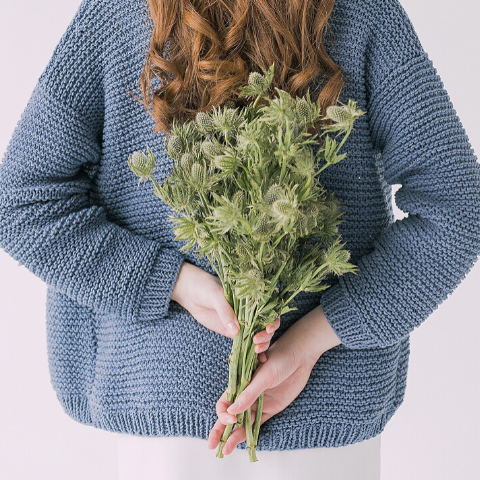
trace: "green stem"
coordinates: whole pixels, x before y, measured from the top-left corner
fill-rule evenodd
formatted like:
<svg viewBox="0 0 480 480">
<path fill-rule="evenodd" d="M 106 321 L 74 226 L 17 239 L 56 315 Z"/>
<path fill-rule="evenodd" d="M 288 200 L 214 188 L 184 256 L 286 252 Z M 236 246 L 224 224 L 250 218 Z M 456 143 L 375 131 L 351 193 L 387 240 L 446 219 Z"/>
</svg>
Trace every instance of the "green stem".
<svg viewBox="0 0 480 480">
<path fill-rule="evenodd" d="M 334 153 L 334 156 L 336 156 L 343 145 L 350 134 L 352 130 L 353 127 L 351 125 L 346 131 L 344 136 L 342 140 L 338 146 L 337 145 L 336 149 Z M 317 174 L 321 172 L 331 164 L 327 162 L 327 163 L 320 168 L 316 173 Z"/>
<path fill-rule="evenodd" d="M 236 390 L 237 384 L 238 368 L 240 349 L 242 341 L 244 325 L 240 325 L 240 330 L 234 338 L 231 353 L 229 357 L 229 378 L 227 390 L 227 401 L 232 402 L 234 398 Z"/>
<path fill-rule="evenodd" d="M 225 429 L 218 446 L 216 457 L 221 458 L 223 458 L 223 448 L 228 438 L 233 427 L 233 424 L 228 424 L 230 425 L 226 425 Z"/>
<path fill-rule="evenodd" d="M 304 284 L 301 284 L 299 288 L 286 300 L 282 303 L 287 304 L 297 295 L 297 294 L 304 290 L 305 286 Z M 323 264 L 315 270 L 314 274 L 311 275 L 311 278 L 316 276 L 321 270 L 327 268 L 327 264 Z M 279 298 L 284 293 L 283 289 L 281 293 L 280 291 Z"/>
<path fill-rule="evenodd" d="M 254 443 L 256 447 L 258 444 L 258 438 L 263 407 L 264 392 L 262 392 L 258 398 L 257 408 L 256 412 L 254 428 Z"/>
<path fill-rule="evenodd" d="M 265 242 L 261 242 L 261 243 L 258 255 L 258 259 L 262 275 L 263 275 L 263 264 L 262 260 L 263 252 L 265 244 Z"/>
<path fill-rule="evenodd" d="M 250 308 L 246 307 L 251 303 L 248 299 L 240 299 L 238 302 L 238 316 L 239 322 L 242 318 L 240 332 L 236 335 L 229 360 L 229 382 L 227 390 L 227 397 L 228 401 L 237 400 L 241 394 L 251 381 L 252 375 L 257 366 L 257 360 L 258 356 L 255 352 L 255 346 L 253 339 L 255 323 L 253 320 L 256 314 L 256 307 Z M 222 450 L 225 444 L 228 439 L 234 425 L 241 427 L 244 423 L 248 437 L 248 446 L 250 461 L 257 461 L 256 454 L 256 438 L 258 438 L 259 424 L 256 416 L 255 421 L 255 425 L 252 429 L 251 418 L 251 411 L 249 407 L 248 411 L 237 414 L 237 420 L 236 424 L 230 424 L 225 426 L 217 451 L 217 457 L 223 458 Z"/>
<path fill-rule="evenodd" d="M 255 448 L 256 446 L 254 440 L 254 436 L 252 431 L 251 414 L 251 406 L 245 412 L 245 426 L 247 443 L 247 447 L 249 455 L 250 462 L 254 462 L 258 461 Z"/>
</svg>

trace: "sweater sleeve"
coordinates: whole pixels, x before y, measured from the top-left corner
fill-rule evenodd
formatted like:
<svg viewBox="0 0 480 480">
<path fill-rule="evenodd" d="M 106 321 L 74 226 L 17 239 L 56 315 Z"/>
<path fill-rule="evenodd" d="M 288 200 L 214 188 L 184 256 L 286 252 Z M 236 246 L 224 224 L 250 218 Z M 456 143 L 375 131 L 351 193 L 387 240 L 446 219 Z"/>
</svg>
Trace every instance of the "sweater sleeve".
<svg viewBox="0 0 480 480">
<path fill-rule="evenodd" d="M 401 184 L 395 195 L 396 204 L 407 216 L 388 225 L 374 241 L 373 249 L 356 262 L 359 268 L 357 274 L 348 272 L 323 293 L 320 300 L 325 316 L 344 346 L 353 349 L 389 346 L 406 337 L 428 317 L 460 283 L 475 263 L 480 252 L 480 166 L 447 92 L 432 62 L 421 46 L 411 23 L 397 0 L 382 0 L 384 22 L 378 19 L 367 56 L 367 112 L 373 146 L 379 156 L 385 182 L 389 185 Z"/>
<path fill-rule="evenodd" d="M 104 207 L 91 202 L 89 193 L 93 170 L 100 161 L 103 120 L 102 64 L 99 46 L 100 30 L 95 30 L 101 20 L 102 10 L 96 10 L 102 2 L 94 0 L 84 0 L 56 48 L 52 57 L 37 83 L 14 131 L 0 166 L 0 246 L 12 257 L 49 285 L 83 305 L 101 313 L 111 314 L 135 321 L 163 319 L 167 316 L 171 294 L 185 256 L 176 248 L 167 248 L 159 242 L 133 233 L 108 219 Z"/>
</svg>

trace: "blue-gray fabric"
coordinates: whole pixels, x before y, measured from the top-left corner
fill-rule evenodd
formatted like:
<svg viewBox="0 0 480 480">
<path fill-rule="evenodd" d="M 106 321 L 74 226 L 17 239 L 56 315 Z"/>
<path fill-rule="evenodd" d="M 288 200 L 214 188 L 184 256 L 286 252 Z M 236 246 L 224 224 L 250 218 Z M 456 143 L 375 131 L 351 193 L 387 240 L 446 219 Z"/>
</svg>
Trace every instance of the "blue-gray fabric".
<svg viewBox="0 0 480 480">
<path fill-rule="evenodd" d="M 65 412 L 79 422 L 110 431 L 153 436 L 192 436 L 206 439 L 216 419 L 215 404 L 227 386 L 231 339 L 208 330 L 170 296 L 182 262 L 187 261 L 215 274 L 207 262 L 178 250 L 184 243 L 175 241 L 168 215 L 173 211 L 154 195 L 151 182 L 140 185 L 126 163 L 130 153 L 150 147 L 159 161 L 154 176 L 160 182 L 168 175 L 173 161 L 164 150 L 164 134 L 153 132 L 154 120 L 128 90 L 141 97 L 138 83 L 153 27 L 146 0 L 83 0 L 37 83 L 13 133 L 0 168 L 0 247 L 48 285 L 46 322 L 51 383 Z M 343 446 L 377 436 L 404 400 L 410 348 L 408 335 L 428 317 L 462 281 L 480 254 L 480 168 L 467 136 L 441 80 L 399 0 L 337 0 L 325 44 L 333 60 L 344 69 L 346 83 L 339 100 L 355 99 L 366 114 L 359 118 L 342 150 L 348 157 L 320 173 L 321 183 L 343 203 L 346 212 L 339 230 L 360 271 L 330 279 L 331 287 L 320 293 L 302 293 L 295 299 L 298 310 L 285 314 L 273 341 L 305 314 L 322 303 L 326 317 L 343 343 L 321 355 L 303 391 L 289 406 L 262 425 L 257 450 L 275 450 Z M 396 184 L 401 185 L 395 196 L 396 205 L 408 216 L 395 222 L 392 209 L 392 186 Z"/>
</svg>

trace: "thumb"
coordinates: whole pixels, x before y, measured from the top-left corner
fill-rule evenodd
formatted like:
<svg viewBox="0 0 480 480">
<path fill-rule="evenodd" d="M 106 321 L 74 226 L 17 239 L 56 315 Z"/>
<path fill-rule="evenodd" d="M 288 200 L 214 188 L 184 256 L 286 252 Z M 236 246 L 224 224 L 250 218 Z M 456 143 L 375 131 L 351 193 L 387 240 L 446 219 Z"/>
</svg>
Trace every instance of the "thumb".
<svg viewBox="0 0 480 480">
<path fill-rule="evenodd" d="M 234 337 L 240 330 L 240 326 L 233 309 L 227 300 L 222 290 L 217 293 L 214 299 L 214 307 L 218 315 L 228 334 Z"/>
</svg>

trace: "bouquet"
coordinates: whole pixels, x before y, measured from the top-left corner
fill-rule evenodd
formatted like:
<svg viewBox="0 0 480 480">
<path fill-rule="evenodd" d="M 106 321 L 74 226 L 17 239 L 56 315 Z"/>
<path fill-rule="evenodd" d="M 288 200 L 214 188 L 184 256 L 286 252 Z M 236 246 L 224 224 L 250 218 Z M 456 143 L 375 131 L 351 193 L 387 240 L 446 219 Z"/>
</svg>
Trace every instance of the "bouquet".
<svg viewBox="0 0 480 480">
<path fill-rule="evenodd" d="M 240 325 L 240 332 L 235 336 L 228 360 L 229 367 L 227 399 L 233 402 L 248 385 L 257 366 L 257 358 L 252 337 L 281 315 L 296 309 L 292 302 L 299 292 L 319 292 L 331 286 L 322 283 L 328 274 L 341 275 L 347 272 L 357 272 L 357 266 L 348 262 L 350 254 L 342 241 L 337 227 L 343 220 L 342 204 L 318 182 L 318 173 L 346 157 L 338 152 L 352 130 L 354 120 L 365 113 L 357 108 L 354 101 L 328 107 L 324 119 L 331 119 L 334 123 L 323 126 L 323 142 L 315 155 L 312 146 L 319 143 L 317 135 L 307 132 L 321 118 L 319 102 L 311 102 L 309 92 L 299 99 L 276 87 L 276 96 L 271 98 L 267 95 L 273 76 L 273 65 L 263 74 L 254 71 L 249 75 L 248 85 L 240 88 L 240 97 L 255 98 L 253 104 L 235 108 L 233 101 L 207 112 L 198 112 L 195 119 L 181 124 L 174 119 L 164 148 L 174 160 L 173 170 L 160 186 L 152 176 L 155 166 L 155 156 L 148 146 L 146 152 L 134 152 L 128 159 L 128 166 L 139 178 L 139 182 L 152 180 L 154 194 L 171 207 L 175 214 L 169 217 L 172 222 L 176 240 L 186 242 L 181 251 L 193 250 L 197 258 L 206 257 L 222 282 L 225 296 L 232 307 Z M 237 416 L 237 427 L 245 425 L 250 462 L 257 461 L 256 452 L 263 401 L 263 392 L 258 399 L 255 419 L 251 418 L 251 408 Z M 222 449 L 234 425 L 226 425 L 216 456 L 222 458 Z M 339 144 L 335 138 L 341 134 L 345 135 Z M 263 105 L 257 105 L 261 97 L 266 101 Z"/>
</svg>

